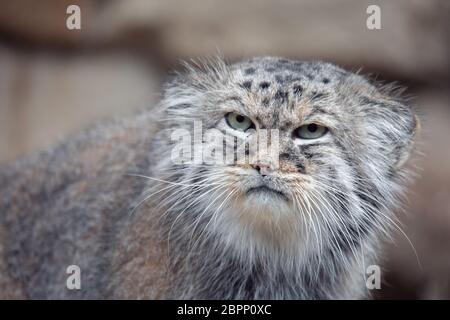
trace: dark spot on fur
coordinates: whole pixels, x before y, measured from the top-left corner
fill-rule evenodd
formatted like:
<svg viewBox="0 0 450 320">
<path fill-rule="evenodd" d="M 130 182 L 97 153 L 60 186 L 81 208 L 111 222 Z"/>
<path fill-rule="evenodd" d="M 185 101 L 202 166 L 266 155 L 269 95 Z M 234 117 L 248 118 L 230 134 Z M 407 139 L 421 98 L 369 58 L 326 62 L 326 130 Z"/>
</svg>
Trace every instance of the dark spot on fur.
<svg viewBox="0 0 450 320">
<path fill-rule="evenodd" d="M 303 87 L 300 85 L 295 85 L 293 88 L 293 93 L 296 95 L 301 95 L 303 91 Z"/>
<path fill-rule="evenodd" d="M 270 100 L 269 98 L 265 97 L 264 99 L 263 97 L 262 104 L 264 106 L 269 106 Z"/>
<path fill-rule="evenodd" d="M 279 155 L 280 160 L 290 160 L 291 158 L 290 154 L 286 152 L 284 152 Z"/>
<path fill-rule="evenodd" d="M 281 126 L 281 130 L 286 130 L 290 127 L 292 126 L 292 122 L 288 121 L 287 121 Z"/>
<path fill-rule="evenodd" d="M 270 87 L 270 83 L 268 82 L 261 82 L 259 85 L 260 88 L 262 89 L 266 89 Z"/>
<path fill-rule="evenodd" d="M 246 81 L 242 83 L 241 86 L 243 88 L 247 90 L 251 90 L 252 82 L 253 81 Z"/>
<path fill-rule="evenodd" d="M 275 95 L 274 98 L 278 100 L 281 100 L 283 103 L 286 99 L 287 101 L 288 93 L 286 91 L 278 90 Z"/>
<path fill-rule="evenodd" d="M 323 78 L 322 81 L 325 85 L 326 84 L 330 82 L 331 81 L 327 78 Z"/>
<path fill-rule="evenodd" d="M 302 164 L 304 163 L 296 162 L 295 165 L 298 171 L 302 173 L 305 173 L 305 166 Z"/>
<path fill-rule="evenodd" d="M 304 151 L 303 154 L 306 159 L 310 160 L 313 156 L 313 154 L 309 152 Z"/>
<path fill-rule="evenodd" d="M 251 67 L 249 69 L 248 67 L 245 71 L 246 76 L 247 75 L 251 75 L 255 73 L 256 69 L 255 71 L 255 68 Z"/>
</svg>

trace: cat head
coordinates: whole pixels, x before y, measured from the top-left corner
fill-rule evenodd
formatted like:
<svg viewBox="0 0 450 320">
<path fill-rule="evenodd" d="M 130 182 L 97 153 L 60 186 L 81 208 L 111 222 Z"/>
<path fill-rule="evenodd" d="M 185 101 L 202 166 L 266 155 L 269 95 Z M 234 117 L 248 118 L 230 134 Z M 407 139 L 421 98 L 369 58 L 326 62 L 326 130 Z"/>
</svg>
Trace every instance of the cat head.
<svg viewBox="0 0 450 320">
<path fill-rule="evenodd" d="M 165 96 L 161 104 L 163 115 L 161 121 L 164 128 L 161 134 L 158 152 L 160 156 L 153 173 L 170 185 L 158 184 L 158 189 L 166 188 L 160 194 L 167 219 L 174 229 L 178 226 L 198 240 L 217 237 L 244 255 L 251 253 L 282 249 L 297 250 L 301 248 L 319 252 L 325 248 L 341 252 L 353 250 L 361 241 L 389 228 L 392 222 L 388 212 L 396 203 L 396 196 L 401 190 L 401 180 L 405 175 L 404 165 L 410 154 L 418 122 L 411 108 L 390 90 L 373 84 L 363 76 L 346 71 L 330 63 L 296 61 L 271 57 L 261 57 L 231 65 L 219 60 L 196 66 L 188 66 L 186 73 L 178 76 L 166 86 Z"/>
</svg>

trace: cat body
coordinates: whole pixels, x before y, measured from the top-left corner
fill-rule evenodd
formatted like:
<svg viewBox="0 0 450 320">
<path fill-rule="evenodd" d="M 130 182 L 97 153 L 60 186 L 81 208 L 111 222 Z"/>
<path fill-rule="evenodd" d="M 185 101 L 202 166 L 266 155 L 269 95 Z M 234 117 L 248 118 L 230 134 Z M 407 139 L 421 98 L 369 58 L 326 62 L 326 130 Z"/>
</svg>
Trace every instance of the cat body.
<svg viewBox="0 0 450 320">
<path fill-rule="evenodd" d="M 396 225 L 392 211 L 398 204 L 397 198 L 408 176 L 404 164 L 410 154 L 418 122 L 412 110 L 391 90 L 372 84 L 362 76 L 354 74 L 328 63 L 296 61 L 263 56 L 229 66 L 220 60 L 208 63 L 200 68 L 188 66 L 186 73 L 178 76 L 166 86 L 164 98 L 157 107 L 143 111 L 131 118 L 101 124 L 52 149 L 3 167 L 0 174 L 0 296 L 6 298 L 93 299 L 97 298 L 152 299 L 325 299 L 364 298 L 368 296 L 365 280 L 366 267 L 376 262 L 380 244 Z M 225 132 L 233 137 L 233 143 L 214 140 L 202 141 L 211 149 L 234 153 L 249 137 L 265 130 L 276 130 L 277 153 L 275 158 L 243 147 L 248 162 L 237 161 L 218 163 L 205 161 L 178 163 L 173 156 L 175 131 L 192 132 L 194 121 L 200 121 L 203 129 Z M 81 271 L 81 289 L 69 289 L 67 266 L 77 265 Z M 275 144 L 271 133 L 269 144 Z"/>
</svg>

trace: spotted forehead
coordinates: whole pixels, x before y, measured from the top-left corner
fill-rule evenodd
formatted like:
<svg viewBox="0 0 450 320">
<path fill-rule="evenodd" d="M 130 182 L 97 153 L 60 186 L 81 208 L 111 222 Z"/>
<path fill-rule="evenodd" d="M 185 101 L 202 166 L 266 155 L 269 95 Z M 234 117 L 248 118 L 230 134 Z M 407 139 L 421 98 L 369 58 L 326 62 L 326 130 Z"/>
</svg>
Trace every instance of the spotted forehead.
<svg viewBox="0 0 450 320">
<path fill-rule="evenodd" d="M 263 106 L 276 106 L 284 104 L 288 105 L 301 100 L 312 102 L 317 102 L 321 100 L 328 99 L 335 93 L 336 86 L 351 74 L 350 73 L 330 63 L 297 61 L 280 58 L 264 57 L 262 58 L 255 58 L 231 66 L 231 71 L 235 75 L 236 83 L 244 90 L 252 93 L 260 101 Z"/>
</svg>

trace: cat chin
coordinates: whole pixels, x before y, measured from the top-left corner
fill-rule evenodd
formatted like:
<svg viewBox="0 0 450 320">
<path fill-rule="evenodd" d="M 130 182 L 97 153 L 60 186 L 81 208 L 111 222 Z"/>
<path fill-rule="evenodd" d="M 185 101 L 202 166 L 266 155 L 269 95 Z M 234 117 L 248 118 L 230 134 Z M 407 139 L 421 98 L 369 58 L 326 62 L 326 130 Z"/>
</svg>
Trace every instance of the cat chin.
<svg viewBox="0 0 450 320">
<path fill-rule="evenodd" d="M 313 247 L 308 245 L 301 219 L 286 203 L 281 203 L 269 205 L 264 205 L 253 200 L 253 198 L 243 202 L 238 208 L 231 206 L 224 211 L 219 223 L 220 227 L 216 230 L 222 243 L 232 250 L 241 260 L 249 262 L 256 260 L 261 261 L 266 260 L 274 262 L 278 260 L 281 263 L 287 259 L 293 259 L 300 262 L 310 251 Z"/>
<path fill-rule="evenodd" d="M 280 197 L 272 196 L 264 196 L 259 195 L 244 195 L 235 200 L 221 215 L 220 231 L 227 239 L 230 242 L 253 244 L 267 248 L 273 247 L 278 249 L 293 246 L 298 247 L 304 238 L 305 230 L 303 226 L 302 218 L 299 214 L 293 207 L 291 203 Z"/>
<path fill-rule="evenodd" d="M 289 202 L 285 200 L 282 196 L 274 194 L 260 193 L 254 193 L 250 194 L 247 194 L 243 197 L 240 200 L 236 205 L 235 209 L 240 212 L 240 217 L 244 219 L 249 218 L 253 220 L 255 219 L 263 223 L 276 223 L 280 222 L 280 219 L 293 219 L 295 214 L 293 209 Z"/>
</svg>

